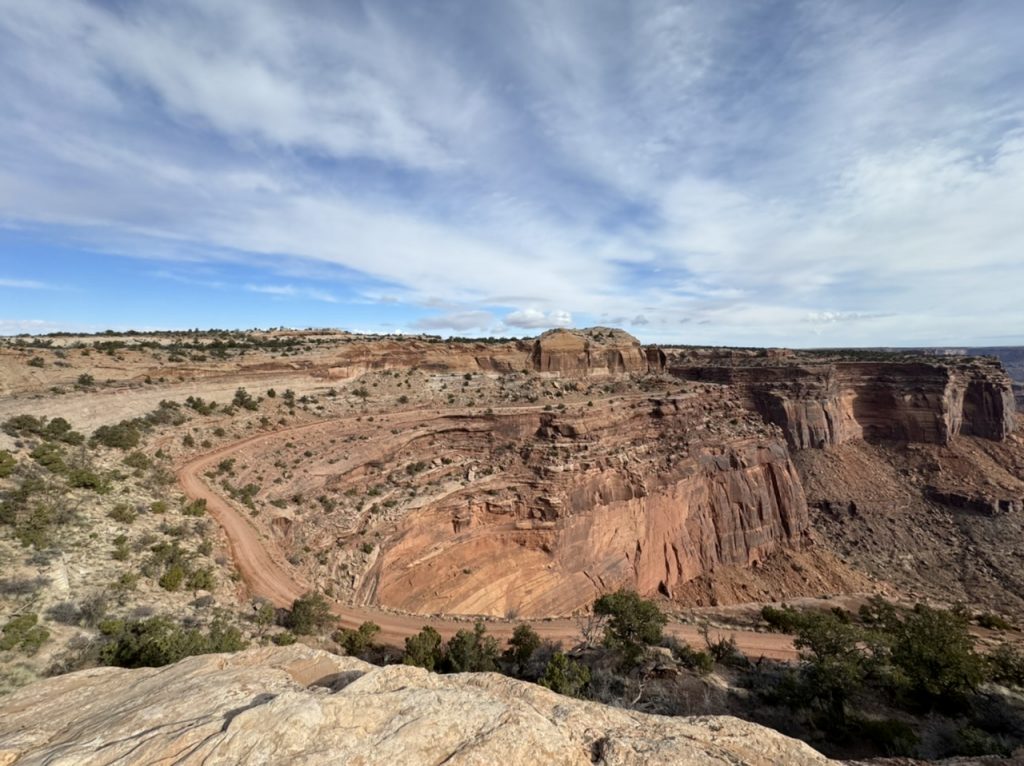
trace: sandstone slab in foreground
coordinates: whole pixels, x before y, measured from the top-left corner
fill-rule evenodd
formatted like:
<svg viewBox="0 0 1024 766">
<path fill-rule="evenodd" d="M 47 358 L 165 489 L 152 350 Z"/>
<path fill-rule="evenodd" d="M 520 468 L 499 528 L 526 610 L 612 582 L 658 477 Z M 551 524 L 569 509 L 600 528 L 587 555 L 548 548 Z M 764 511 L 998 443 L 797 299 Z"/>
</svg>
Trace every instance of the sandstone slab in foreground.
<svg viewBox="0 0 1024 766">
<path fill-rule="evenodd" d="M 0 701 L 0 764 L 276 764 L 647 764 L 814 765 L 831 763 L 806 745 L 765 728 L 729 717 L 673 718 L 635 713 L 559 696 L 540 687 L 494 674 L 437 675 L 408 666 L 381 667 L 297 645 L 189 658 L 166 668 L 131 670 L 108 668 L 87 670 L 33 684 Z"/>
</svg>

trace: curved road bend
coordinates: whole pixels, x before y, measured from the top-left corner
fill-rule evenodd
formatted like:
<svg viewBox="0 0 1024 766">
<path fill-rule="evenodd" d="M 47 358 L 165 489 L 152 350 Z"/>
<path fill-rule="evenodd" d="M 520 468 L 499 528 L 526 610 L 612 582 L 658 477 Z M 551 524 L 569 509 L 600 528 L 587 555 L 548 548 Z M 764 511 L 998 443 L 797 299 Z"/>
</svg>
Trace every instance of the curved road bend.
<svg viewBox="0 0 1024 766">
<path fill-rule="evenodd" d="M 192 500 L 204 499 L 209 513 L 225 531 L 234 563 L 253 595 L 265 598 L 280 607 L 287 607 L 309 589 L 292 570 L 274 543 L 262 535 L 244 514 L 211 488 L 201 477 L 207 470 L 229 455 L 258 442 L 276 440 L 285 435 L 321 427 L 331 421 L 317 421 L 245 438 L 194 458 L 181 466 L 177 472 L 178 481 L 185 494 Z M 427 625 L 434 627 L 442 636 L 448 637 L 471 624 L 464 620 L 393 613 L 369 607 L 350 606 L 335 601 L 331 607 L 344 627 L 353 628 L 368 620 L 380 625 L 379 640 L 397 645 Z M 798 657 L 790 636 L 737 630 L 721 632 L 723 636 L 733 635 L 740 650 L 748 656 L 785 660 Z M 579 624 L 573 619 L 557 618 L 544 620 L 526 620 L 542 638 L 570 645 L 579 640 Z M 670 621 L 665 632 L 696 647 L 703 646 L 703 640 L 695 626 Z M 488 633 L 502 640 L 508 639 L 518 621 L 487 620 Z"/>
</svg>

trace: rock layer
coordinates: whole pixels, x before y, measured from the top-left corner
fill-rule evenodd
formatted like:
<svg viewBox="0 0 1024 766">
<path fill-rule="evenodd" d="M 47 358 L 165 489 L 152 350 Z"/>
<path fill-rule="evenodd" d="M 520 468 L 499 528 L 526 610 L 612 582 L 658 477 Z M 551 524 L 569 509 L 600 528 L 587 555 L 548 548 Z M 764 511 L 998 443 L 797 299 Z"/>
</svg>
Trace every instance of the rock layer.
<svg viewBox="0 0 1024 766">
<path fill-rule="evenodd" d="M 782 547 L 800 547 L 809 523 L 801 484 L 782 438 L 753 419 L 739 421 L 728 401 L 693 395 L 589 408 L 573 414 L 535 413 L 486 419 L 452 418 L 445 429 L 424 436 L 424 445 L 405 444 L 410 455 L 424 450 L 428 440 L 434 453 L 475 453 L 496 470 L 462 490 L 410 513 L 382 545 L 382 553 L 362 584 L 361 600 L 416 612 L 538 616 L 570 613 L 589 604 L 600 593 L 622 586 L 670 595 L 675 587 L 722 566 L 753 566 Z M 712 424 L 736 421 L 726 430 Z"/>
<path fill-rule="evenodd" d="M 782 428 L 792 449 L 833 447 L 855 439 L 946 444 L 960 434 L 1000 441 L 1013 431 L 1015 406 L 1011 381 L 996 360 L 982 359 L 943 363 L 909 361 L 889 362 L 832 362 L 825 364 L 768 364 L 759 359 L 741 358 L 724 363 L 717 359 L 711 364 L 693 364 L 693 357 L 668 358 L 668 371 L 679 378 L 728 384 L 743 395 L 747 406 Z"/>
<path fill-rule="evenodd" d="M 538 372 L 556 374 L 569 377 L 584 377 L 594 375 L 608 375 L 626 373 L 646 373 L 648 369 L 648 354 L 635 337 L 619 329 L 599 327 L 582 330 L 570 330 L 558 329 L 545 332 L 535 341 L 531 355 L 532 369 Z"/>
<path fill-rule="evenodd" d="M 636 713 L 563 697 L 537 686 L 494 674 L 435 675 L 411 666 L 375 667 L 364 662 L 300 646 L 254 649 L 237 654 L 193 657 L 166 668 L 130 670 L 99 668 L 50 679 L 23 689 L 0 702 L 0 764 L 241 764 L 482 764 L 704 764 L 817 766 L 831 763 L 807 745 L 760 726 L 728 717 L 672 718 Z"/>
</svg>

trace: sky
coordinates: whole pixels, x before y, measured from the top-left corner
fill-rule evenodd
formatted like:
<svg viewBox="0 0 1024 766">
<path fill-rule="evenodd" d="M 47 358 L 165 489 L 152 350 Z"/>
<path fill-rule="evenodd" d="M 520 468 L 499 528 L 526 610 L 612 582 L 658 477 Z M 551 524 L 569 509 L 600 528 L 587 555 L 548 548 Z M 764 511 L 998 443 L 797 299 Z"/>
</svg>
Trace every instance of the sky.
<svg viewBox="0 0 1024 766">
<path fill-rule="evenodd" d="M 0 0 L 0 334 L 65 330 L 288 327 L 337 327 L 356 331 L 511 336 L 534 335 L 550 327 L 620 326 L 647 342 L 758 346 L 1024 345 L 1024 7 L 1019 0 L 840 2 L 597 0 L 370 0 L 359 2 Z"/>
</svg>

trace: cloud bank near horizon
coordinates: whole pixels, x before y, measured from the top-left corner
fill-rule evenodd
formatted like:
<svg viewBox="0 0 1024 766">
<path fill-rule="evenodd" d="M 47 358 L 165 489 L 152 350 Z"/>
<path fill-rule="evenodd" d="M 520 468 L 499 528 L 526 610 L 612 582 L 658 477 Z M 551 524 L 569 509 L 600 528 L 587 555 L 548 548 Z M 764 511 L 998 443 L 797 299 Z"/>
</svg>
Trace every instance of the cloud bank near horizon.
<svg viewBox="0 0 1024 766">
<path fill-rule="evenodd" d="M 0 75 L 6 102 L 0 116 L 0 226 L 76 252 L 84 260 L 117 255 L 146 262 L 153 292 L 174 281 L 217 284 L 224 301 L 265 298 L 267 326 L 284 301 L 332 310 L 342 326 L 350 306 L 377 329 L 502 334 L 581 324 L 621 324 L 647 340 L 770 345 L 976 344 L 1024 330 L 1024 308 L 1013 286 L 1024 284 L 1024 59 L 1018 54 L 1024 9 L 1019 3 L 774 3 L 526 1 L 502 3 L 311 2 L 123 3 L 0 0 Z M 12 244 L 0 253 L 0 290 L 50 295 L 43 285 L 66 282 L 38 255 L 30 265 Z M 249 270 L 237 285 L 222 276 L 236 265 Z M 98 307 L 78 322 L 107 321 Z"/>
</svg>

